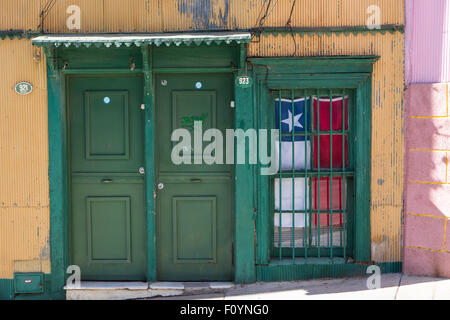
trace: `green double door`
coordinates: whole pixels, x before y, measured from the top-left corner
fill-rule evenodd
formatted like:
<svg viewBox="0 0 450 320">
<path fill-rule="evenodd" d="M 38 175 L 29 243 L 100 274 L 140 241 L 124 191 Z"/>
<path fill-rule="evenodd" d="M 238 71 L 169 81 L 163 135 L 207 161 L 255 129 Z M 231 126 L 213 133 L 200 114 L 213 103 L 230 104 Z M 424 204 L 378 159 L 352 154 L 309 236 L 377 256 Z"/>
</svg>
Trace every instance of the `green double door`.
<svg viewBox="0 0 450 320">
<path fill-rule="evenodd" d="M 162 75 L 157 77 L 155 85 L 155 167 L 157 190 L 156 195 L 156 230 L 146 230 L 145 175 L 143 168 L 145 160 L 144 113 L 141 109 L 143 82 L 141 76 L 68 77 L 67 98 L 68 109 L 70 201 L 69 230 L 69 263 L 80 266 L 82 280 L 146 280 L 147 236 L 156 237 L 157 249 L 157 279 L 178 281 L 229 280 L 233 279 L 232 255 L 233 227 L 233 166 L 225 164 L 173 164 L 171 157 L 172 147 L 177 143 L 171 141 L 171 133 L 177 128 L 184 128 L 193 133 L 193 120 L 202 120 L 203 132 L 209 128 L 217 128 L 225 135 L 225 129 L 233 128 L 233 111 L 230 107 L 232 96 L 231 76 L 221 75 Z M 204 141 L 201 149 L 209 143 Z"/>
</svg>

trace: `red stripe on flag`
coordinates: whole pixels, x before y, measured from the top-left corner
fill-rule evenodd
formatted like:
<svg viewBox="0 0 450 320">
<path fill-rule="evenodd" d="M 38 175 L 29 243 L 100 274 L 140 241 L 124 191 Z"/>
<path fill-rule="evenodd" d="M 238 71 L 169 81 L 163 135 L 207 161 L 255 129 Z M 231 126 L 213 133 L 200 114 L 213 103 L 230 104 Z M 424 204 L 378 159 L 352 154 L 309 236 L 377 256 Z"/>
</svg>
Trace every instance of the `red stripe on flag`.
<svg viewBox="0 0 450 320">
<path fill-rule="evenodd" d="M 330 131 L 330 100 L 327 98 L 319 98 L 320 126 L 320 131 Z M 343 118 L 343 112 L 342 114 L 343 106 L 343 101 L 342 97 L 333 99 L 332 104 L 332 127 L 334 131 L 342 130 Z M 313 100 L 313 111 L 314 115 L 313 120 L 313 126 L 314 130 L 317 130 L 317 100 L 315 97 Z M 345 129 L 348 130 L 348 98 L 345 98 Z"/>
<path fill-rule="evenodd" d="M 330 177 L 320 177 L 319 191 L 317 187 L 317 178 L 312 178 L 313 210 L 327 211 L 334 210 L 343 210 L 343 177 L 333 177 L 330 189 Z M 331 221 L 330 214 L 324 213 L 319 214 L 320 218 L 320 226 L 331 226 Z M 343 224 L 343 215 L 340 213 L 333 213 L 333 218 L 332 216 L 334 226 Z M 318 223 L 317 214 L 313 214 L 313 222 L 317 227 Z M 320 195 L 320 209 L 318 203 L 318 190 Z M 331 206 L 331 189 L 332 187 L 332 209 Z"/>
<path fill-rule="evenodd" d="M 348 144 L 347 137 L 343 138 L 342 134 L 333 134 L 332 139 L 330 139 L 330 135 L 320 135 L 318 140 L 318 136 L 314 136 L 313 141 L 313 168 L 318 168 L 318 160 L 320 155 L 320 168 L 327 169 L 331 167 L 331 163 L 335 169 L 346 167 L 348 163 Z M 343 103 L 344 99 L 340 98 L 333 99 L 331 110 L 332 114 L 331 121 L 332 131 L 342 131 L 343 123 Z M 330 99 L 319 99 L 320 131 L 330 131 Z M 313 128 L 315 132 L 317 129 L 317 99 L 315 98 L 313 102 Z M 348 130 L 348 97 L 345 100 L 345 129 Z M 343 165 L 343 141 L 344 140 L 345 163 Z M 331 151 L 330 140 L 332 141 L 332 164 L 331 161 Z M 320 154 L 317 153 L 319 149 Z"/>
</svg>

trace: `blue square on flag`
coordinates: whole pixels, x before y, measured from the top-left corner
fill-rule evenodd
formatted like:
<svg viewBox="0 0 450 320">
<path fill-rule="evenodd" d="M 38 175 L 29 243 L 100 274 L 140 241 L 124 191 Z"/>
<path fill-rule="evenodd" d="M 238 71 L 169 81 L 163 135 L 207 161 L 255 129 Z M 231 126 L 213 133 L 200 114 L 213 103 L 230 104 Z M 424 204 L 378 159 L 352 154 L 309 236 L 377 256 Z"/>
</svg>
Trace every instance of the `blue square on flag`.
<svg viewBox="0 0 450 320">
<path fill-rule="evenodd" d="M 306 106 L 305 103 L 305 98 L 300 98 L 293 101 L 289 99 L 281 99 L 281 121 L 280 120 L 280 112 L 279 108 L 280 104 L 280 100 L 275 98 L 275 109 L 276 129 L 280 129 L 279 126 L 281 122 L 281 133 L 282 134 L 301 133 L 305 133 L 305 120 L 308 121 L 308 131 L 310 130 L 309 125 L 309 119 L 310 117 L 308 113 L 308 119 L 305 119 L 305 105 L 308 109 L 309 105 L 309 99 L 306 100 Z M 294 136 L 294 141 L 305 141 L 305 136 Z M 292 136 L 283 136 L 281 141 L 292 141 Z"/>
<path fill-rule="evenodd" d="M 297 133 L 305 133 L 305 120 L 307 124 L 307 132 L 311 130 L 309 123 L 310 116 L 308 115 L 307 120 L 305 117 L 305 107 L 309 108 L 310 99 L 306 99 L 306 105 L 304 98 L 300 98 L 293 101 L 289 99 L 281 99 L 281 121 L 280 120 L 280 99 L 275 99 L 275 109 L 276 129 L 280 129 L 279 127 L 281 122 L 280 134 L 288 134 L 281 137 L 281 171 L 292 170 L 293 166 L 295 170 L 301 170 L 306 168 L 310 169 L 311 155 L 311 145 L 308 137 L 305 141 L 305 136 L 303 135 L 294 136 L 294 146 L 292 142 L 292 132 Z M 276 143 L 276 167 L 278 172 L 279 170 L 280 154 L 279 156 L 280 148 L 278 140 Z"/>
</svg>

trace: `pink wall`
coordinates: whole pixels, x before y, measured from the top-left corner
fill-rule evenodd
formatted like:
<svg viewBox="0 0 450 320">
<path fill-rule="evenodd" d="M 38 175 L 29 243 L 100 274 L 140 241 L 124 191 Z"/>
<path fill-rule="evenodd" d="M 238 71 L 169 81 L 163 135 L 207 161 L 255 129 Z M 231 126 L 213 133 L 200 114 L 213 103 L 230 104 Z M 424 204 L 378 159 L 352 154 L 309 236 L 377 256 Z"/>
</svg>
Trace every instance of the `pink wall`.
<svg viewBox="0 0 450 320">
<path fill-rule="evenodd" d="M 413 83 L 425 83 L 450 82 L 450 38 L 448 34 L 450 19 L 450 4 L 448 0 L 405 0 L 405 20 L 406 24 L 405 43 L 405 81 L 406 85 Z"/>
<path fill-rule="evenodd" d="M 408 274 L 450 277 L 450 215 L 450 172 L 448 167 L 450 154 L 450 125 L 449 102 L 449 84 L 411 84 L 405 94 L 406 109 L 405 128 L 406 132 L 405 139 L 406 155 L 405 171 L 404 234 L 404 248 L 403 271 Z"/>
<path fill-rule="evenodd" d="M 450 0 L 405 0 L 405 17 L 406 23 L 405 46 L 405 83 L 407 87 L 405 94 L 405 181 L 404 204 L 404 245 L 403 272 L 409 274 L 450 277 L 450 174 L 449 170 L 450 140 L 449 88 L 450 74 L 450 39 L 448 34 L 450 17 Z"/>
</svg>

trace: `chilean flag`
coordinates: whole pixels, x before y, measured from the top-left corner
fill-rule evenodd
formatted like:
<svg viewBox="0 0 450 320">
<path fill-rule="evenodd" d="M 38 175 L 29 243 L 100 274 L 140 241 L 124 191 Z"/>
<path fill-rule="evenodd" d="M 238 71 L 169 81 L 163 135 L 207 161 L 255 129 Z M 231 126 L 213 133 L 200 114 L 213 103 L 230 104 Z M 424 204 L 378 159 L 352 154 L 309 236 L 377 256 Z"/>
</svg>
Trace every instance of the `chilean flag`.
<svg viewBox="0 0 450 320">
<path fill-rule="evenodd" d="M 319 127 L 320 131 L 342 131 L 343 126 L 348 131 L 348 97 L 339 97 L 331 99 L 331 118 L 330 114 L 330 99 L 313 97 L 312 100 L 303 98 L 293 100 L 287 99 L 275 99 L 275 109 L 276 129 L 281 124 L 281 171 L 303 170 L 306 168 L 311 169 L 311 151 L 313 155 L 313 170 L 317 170 L 320 163 L 320 169 L 326 170 L 331 168 L 341 170 L 348 165 L 348 146 L 347 137 L 344 137 L 344 152 L 345 156 L 343 164 L 343 139 L 342 134 L 334 133 L 331 140 L 329 134 L 313 135 L 312 152 L 310 138 L 303 136 L 294 136 L 294 150 L 292 150 L 292 133 L 305 133 L 305 128 L 310 132 L 317 131 L 317 112 L 319 108 L 320 122 Z M 280 210 L 281 212 L 281 227 L 305 228 L 305 218 L 304 213 L 297 213 L 293 216 L 292 211 L 302 211 L 309 208 L 309 193 L 312 192 L 312 209 L 324 211 L 335 210 L 343 210 L 343 202 L 344 186 L 342 177 L 324 177 L 319 179 L 315 178 L 287 178 L 281 179 L 281 203 L 280 199 L 280 178 L 275 178 L 274 188 L 275 208 L 274 223 L 275 227 L 280 227 Z M 342 214 L 337 213 L 329 214 L 312 214 L 313 225 L 330 226 L 332 221 L 332 225 L 342 225 Z M 279 162 L 280 142 L 276 141 L 277 169 L 280 170 Z M 306 119 L 305 115 L 305 107 L 309 109 Z M 294 161 L 292 161 L 292 152 L 294 152 Z M 280 120 L 280 106 L 281 108 L 281 122 Z M 333 150 L 331 154 L 330 142 Z M 309 116 L 312 108 L 312 117 Z M 311 224 L 308 218 L 307 225 Z M 343 117 L 345 111 L 345 124 Z M 320 192 L 320 203 L 318 194 Z"/>
</svg>

